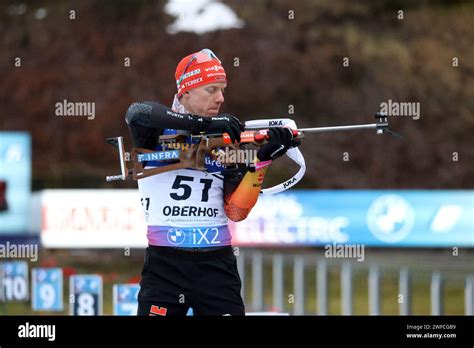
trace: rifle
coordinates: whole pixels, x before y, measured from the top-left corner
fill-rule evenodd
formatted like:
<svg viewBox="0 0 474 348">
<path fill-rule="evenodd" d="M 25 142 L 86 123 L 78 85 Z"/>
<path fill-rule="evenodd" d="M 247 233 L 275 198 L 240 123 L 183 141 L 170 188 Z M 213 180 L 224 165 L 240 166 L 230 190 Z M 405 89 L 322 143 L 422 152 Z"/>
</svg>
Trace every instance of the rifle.
<svg viewBox="0 0 474 348">
<path fill-rule="evenodd" d="M 224 173 L 233 171 L 252 170 L 258 169 L 259 164 L 246 160 L 244 164 L 226 161 L 223 155 L 223 148 L 239 151 L 250 145 L 260 147 L 267 143 L 269 127 L 289 127 L 293 134 L 292 145 L 286 154 L 301 167 L 296 174 L 285 182 L 270 188 L 261 190 L 263 194 L 274 194 L 288 189 L 298 183 L 304 175 L 306 168 L 304 157 L 297 147 L 307 133 L 315 133 L 369 129 L 375 129 L 377 134 L 387 134 L 401 138 L 401 136 L 390 130 L 388 124 L 388 118 L 386 114 L 380 112 L 375 114 L 376 123 L 368 124 L 307 128 L 297 128 L 296 123 L 291 119 L 264 119 L 245 122 L 245 131 L 241 133 L 241 143 L 233 143 L 227 133 L 190 135 L 176 134 L 159 136 L 159 142 L 163 149 L 168 148 L 172 150 L 159 151 L 133 147 L 129 154 L 133 164 L 133 168 L 128 168 L 126 164 L 126 154 L 122 137 L 107 138 L 106 142 L 117 148 L 119 156 L 121 174 L 106 177 L 106 181 L 125 180 L 131 177 L 136 181 L 154 175 L 178 169 L 195 169 L 208 172 L 206 165 L 206 158 L 224 158 L 224 161 L 218 161 L 224 168 L 218 172 Z M 150 161 L 170 162 L 170 164 L 158 167 L 144 168 L 142 163 Z"/>
</svg>

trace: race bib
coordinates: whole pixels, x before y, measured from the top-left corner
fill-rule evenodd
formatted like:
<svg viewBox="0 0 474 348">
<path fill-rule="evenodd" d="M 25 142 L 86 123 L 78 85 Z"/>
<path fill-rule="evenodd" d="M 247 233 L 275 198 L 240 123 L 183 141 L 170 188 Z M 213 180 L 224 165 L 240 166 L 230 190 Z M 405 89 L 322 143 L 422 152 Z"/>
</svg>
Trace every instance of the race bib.
<svg viewBox="0 0 474 348">
<path fill-rule="evenodd" d="M 176 245 L 195 247 L 200 247 L 222 245 L 229 245 L 231 237 L 227 227 L 227 217 L 224 210 L 223 180 L 203 172 L 190 169 L 182 169 L 155 175 L 138 180 L 138 184 L 141 202 L 144 210 L 146 222 L 148 226 L 148 239 L 150 244 L 163 246 Z"/>
</svg>

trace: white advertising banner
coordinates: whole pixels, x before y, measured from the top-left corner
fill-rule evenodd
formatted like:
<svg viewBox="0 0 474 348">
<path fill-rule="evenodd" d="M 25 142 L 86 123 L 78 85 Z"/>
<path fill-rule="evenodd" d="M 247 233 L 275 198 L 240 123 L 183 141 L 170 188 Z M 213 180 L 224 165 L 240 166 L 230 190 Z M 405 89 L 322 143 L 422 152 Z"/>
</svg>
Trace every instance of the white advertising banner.
<svg viewBox="0 0 474 348">
<path fill-rule="evenodd" d="M 146 226 L 143 211 L 139 199 L 138 190 L 124 190 L 110 189 L 82 190 L 46 190 L 41 192 L 40 200 L 41 204 L 41 242 L 44 247 L 51 248 L 142 248 L 147 247 Z"/>
</svg>

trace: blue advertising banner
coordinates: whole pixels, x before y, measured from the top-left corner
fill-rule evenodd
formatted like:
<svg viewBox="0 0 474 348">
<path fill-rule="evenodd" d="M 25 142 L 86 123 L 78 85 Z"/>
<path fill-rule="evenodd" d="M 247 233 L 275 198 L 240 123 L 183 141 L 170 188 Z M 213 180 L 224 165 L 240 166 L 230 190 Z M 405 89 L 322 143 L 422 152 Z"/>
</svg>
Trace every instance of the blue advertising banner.
<svg viewBox="0 0 474 348">
<path fill-rule="evenodd" d="M 0 234 L 19 234 L 27 232 L 28 214 L 31 191 L 31 139 L 29 134 L 20 132 L 0 132 Z"/>
<path fill-rule="evenodd" d="M 234 245 L 314 246 L 320 246 L 333 243 L 350 244 L 363 244 L 367 246 L 382 247 L 388 246 L 393 247 L 474 247 L 474 190 L 346 190 L 336 191 L 294 190 L 293 192 L 271 196 L 261 196 L 257 204 L 247 219 L 231 226 Z"/>
</svg>

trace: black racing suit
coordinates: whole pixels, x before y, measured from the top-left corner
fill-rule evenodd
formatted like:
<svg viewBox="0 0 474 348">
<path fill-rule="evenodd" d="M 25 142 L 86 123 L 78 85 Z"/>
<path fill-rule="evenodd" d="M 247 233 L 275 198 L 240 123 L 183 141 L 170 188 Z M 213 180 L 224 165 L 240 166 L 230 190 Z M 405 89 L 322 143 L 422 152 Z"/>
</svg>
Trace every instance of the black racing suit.
<svg viewBox="0 0 474 348">
<path fill-rule="evenodd" d="M 166 315 L 179 316 L 186 315 L 190 306 L 193 310 L 194 315 L 245 315 L 244 303 L 240 294 L 241 288 L 241 281 L 237 269 L 236 258 L 230 245 L 226 246 L 193 248 L 148 245 L 145 262 L 142 271 L 141 287 L 138 297 L 138 315 Z M 194 115 L 177 113 L 159 103 L 151 102 L 132 103 L 126 115 L 126 120 L 135 147 L 144 148 L 154 150 L 158 142 L 158 137 L 167 129 L 182 130 L 198 134 L 204 122 L 211 122 L 208 119 Z M 224 195 L 229 195 L 236 189 L 243 177 L 243 173 L 224 174 Z"/>
</svg>

